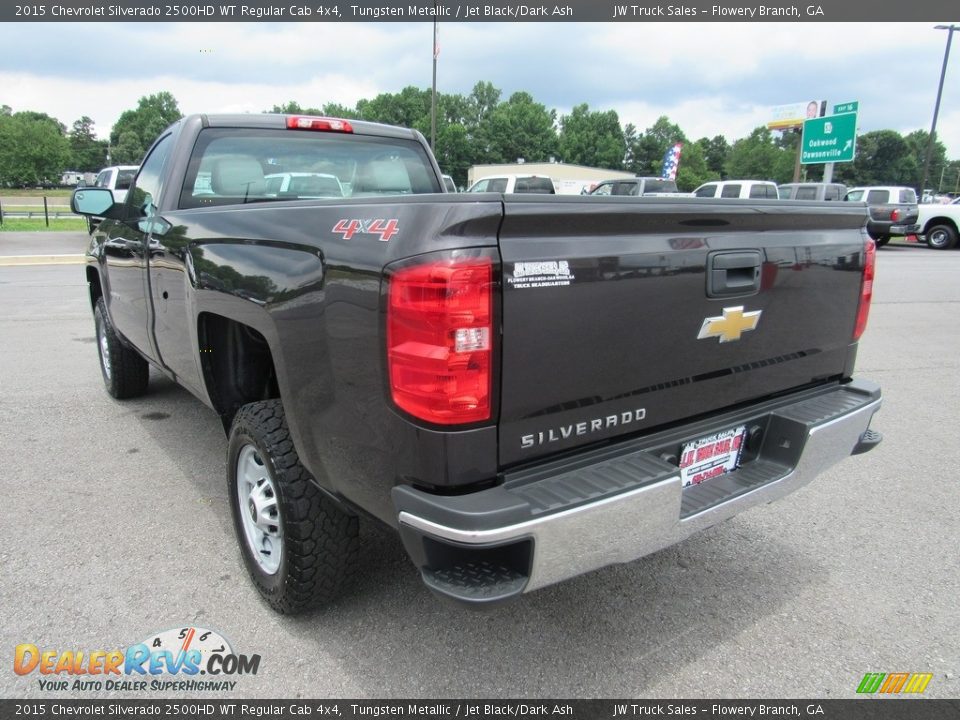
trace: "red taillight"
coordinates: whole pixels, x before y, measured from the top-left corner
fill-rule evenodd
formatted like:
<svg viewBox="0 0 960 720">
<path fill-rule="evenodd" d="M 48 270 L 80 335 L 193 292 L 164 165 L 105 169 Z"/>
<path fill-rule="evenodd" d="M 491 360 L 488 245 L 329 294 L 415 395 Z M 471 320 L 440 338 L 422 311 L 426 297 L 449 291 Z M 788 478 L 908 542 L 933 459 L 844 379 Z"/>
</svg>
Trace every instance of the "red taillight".
<svg viewBox="0 0 960 720">
<path fill-rule="evenodd" d="M 437 260 L 396 270 L 389 279 L 387 315 L 387 358 L 392 397 L 398 407 L 416 417 L 432 423 L 447 425 L 485 421 L 491 417 L 493 317 L 493 261 L 487 257 Z"/>
<path fill-rule="evenodd" d="M 866 328 L 872 297 L 876 258 L 876 245 L 872 239 L 866 238 L 864 248 L 864 264 L 859 305 L 853 339 L 858 340 Z"/>
<path fill-rule="evenodd" d="M 890 217 L 891 221 L 896 222 L 900 219 L 901 215 L 900 209 L 895 208 L 890 212 Z"/>
<path fill-rule="evenodd" d="M 352 125 L 348 121 L 340 119 L 323 117 L 309 116 L 288 116 L 286 122 L 287 129 L 326 131 L 352 133 L 353 131 Z"/>
</svg>

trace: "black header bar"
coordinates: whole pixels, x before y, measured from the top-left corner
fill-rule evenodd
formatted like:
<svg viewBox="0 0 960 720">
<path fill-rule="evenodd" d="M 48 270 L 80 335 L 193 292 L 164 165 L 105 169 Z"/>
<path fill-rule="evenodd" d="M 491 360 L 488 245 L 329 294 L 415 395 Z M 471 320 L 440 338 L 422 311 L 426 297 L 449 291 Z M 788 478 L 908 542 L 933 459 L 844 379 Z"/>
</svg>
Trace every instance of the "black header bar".
<svg viewBox="0 0 960 720">
<path fill-rule="evenodd" d="M 907 3 L 894 0 L 767 0 L 763 2 L 744 2 L 740 0 L 682 0 L 655 2 L 647 0 L 563 0 L 538 4 L 496 0 L 446 0 L 435 2 L 428 0 L 353 0 L 179 0 L 38 0 L 0 4 L 0 22 L 404 22 L 421 21 L 462 22 L 845 22 L 853 23 L 899 21 L 947 22 L 960 20 L 956 0 L 911 0 Z M 864 43 L 870 40 L 851 27 L 850 43 Z"/>
</svg>

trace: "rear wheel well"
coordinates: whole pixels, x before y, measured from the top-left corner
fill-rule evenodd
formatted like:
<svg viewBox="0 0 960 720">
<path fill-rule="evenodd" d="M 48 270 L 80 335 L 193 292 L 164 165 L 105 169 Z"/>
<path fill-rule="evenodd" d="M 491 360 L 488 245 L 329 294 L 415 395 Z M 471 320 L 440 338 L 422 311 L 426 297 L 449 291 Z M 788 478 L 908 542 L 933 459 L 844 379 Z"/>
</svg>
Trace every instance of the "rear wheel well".
<svg viewBox="0 0 960 720">
<path fill-rule="evenodd" d="M 208 394 L 215 409 L 220 414 L 224 429 L 228 432 L 233 419 L 240 407 L 246 404 L 280 397 L 274 364 L 269 346 L 264 336 L 251 327 L 228 318 L 210 313 L 202 313 L 198 320 L 198 337 L 201 369 Z"/>
<path fill-rule="evenodd" d="M 932 218 L 927 221 L 923 229 L 923 234 L 927 234 L 930 229 L 938 225 L 945 225 L 953 229 L 954 233 L 958 233 L 958 225 L 952 218 L 944 216 Z"/>
</svg>

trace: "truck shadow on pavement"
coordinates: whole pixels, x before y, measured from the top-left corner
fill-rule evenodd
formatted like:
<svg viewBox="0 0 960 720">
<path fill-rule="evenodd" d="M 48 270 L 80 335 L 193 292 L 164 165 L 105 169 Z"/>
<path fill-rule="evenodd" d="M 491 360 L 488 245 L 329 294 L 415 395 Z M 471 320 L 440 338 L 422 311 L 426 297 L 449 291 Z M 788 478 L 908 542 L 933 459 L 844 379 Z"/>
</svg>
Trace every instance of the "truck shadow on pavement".
<svg viewBox="0 0 960 720">
<path fill-rule="evenodd" d="M 395 533 L 372 520 L 361 518 L 361 552 L 359 577 L 342 597 L 327 607 L 299 617 L 277 616 L 262 602 L 248 580 L 235 544 L 224 479 L 226 440 L 217 416 L 174 383 L 152 376 L 149 401 L 135 412 L 146 433 L 195 484 L 196 494 L 207 501 L 210 518 L 204 531 L 223 555 L 224 574 L 208 608 L 199 610 L 214 627 L 228 618 L 222 605 L 235 604 L 261 628 L 265 622 L 275 636 L 270 650 L 247 647 L 269 659 L 270 671 L 243 683 L 242 695 L 317 697 L 613 697 L 642 696 L 675 671 L 702 662 L 704 655 L 779 612 L 801 589 L 823 585 L 827 570 L 821 562 L 771 535 L 769 529 L 750 522 L 750 512 L 632 564 L 610 567 L 530 594 L 511 604 L 479 613 L 437 599 L 425 588 Z M 336 668 L 336 679 L 319 674 L 311 658 L 324 658 Z M 259 641 L 256 636 L 245 638 L 243 627 L 233 630 L 246 647 Z"/>
</svg>

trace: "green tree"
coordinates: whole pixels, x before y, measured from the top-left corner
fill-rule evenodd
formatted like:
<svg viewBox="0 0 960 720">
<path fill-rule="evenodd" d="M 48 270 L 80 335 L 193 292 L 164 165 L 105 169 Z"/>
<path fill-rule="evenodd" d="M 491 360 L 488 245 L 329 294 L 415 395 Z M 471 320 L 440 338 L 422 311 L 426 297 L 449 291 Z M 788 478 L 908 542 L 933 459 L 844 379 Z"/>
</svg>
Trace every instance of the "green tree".
<svg viewBox="0 0 960 720">
<path fill-rule="evenodd" d="M 612 110 L 604 112 L 597 111 L 591 112 L 585 103 L 573 108 L 570 115 L 562 117 L 560 121 L 561 129 L 558 141 L 559 152 L 564 162 L 618 170 L 622 168 L 626 149 L 626 144 L 617 113 Z"/>
<path fill-rule="evenodd" d="M 917 161 L 906 141 L 900 134 L 892 130 L 877 130 L 858 135 L 854 162 L 837 164 L 834 176 L 840 181 L 848 184 L 879 185 L 893 184 L 915 186 L 919 179 Z"/>
<path fill-rule="evenodd" d="M 31 186 L 58 184 L 62 173 L 70 162 L 70 145 L 64 134 L 62 123 L 47 115 L 30 111 L 8 114 L 0 112 L 0 185 Z"/>
<path fill-rule="evenodd" d="M 712 138 L 700 138 L 696 143 L 703 153 L 707 168 L 717 177 L 710 179 L 716 179 L 722 176 L 730 150 L 730 146 L 725 137 L 721 135 L 717 135 Z"/>
<path fill-rule="evenodd" d="M 362 100 L 357 103 L 357 110 L 360 117 L 365 120 L 418 129 L 429 134 L 431 99 L 431 91 L 408 86 L 397 93 L 383 93 L 370 100 Z"/>
<path fill-rule="evenodd" d="M 321 115 L 322 111 L 317 108 L 305 108 L 295 101 L 291 100 L 281 105 L 273 105 L 271 109 L 264 112 L 275 114 L 293 114 L 316 115 Z"/>
<path fill-rule="evenodd" d="M 698 141 L 697 143 L 685 143 L 682 149 L 676 182 L 680 191 L 689 192 L 706 182 L 719 179 L 719 174 L 709 167 L 703 148 Z"/>
<path fill-rule="evenodd" d="M 787 182 L 792 177 L 793 165 L 793 154 L 788 150 L 778 146 L 769 129 L 765 127 L 756 127 L 747 138 L 742 138 L 733 143 L 726 163 L 726 173 L 730 178 L 741 179 L 772 180 L 778 182 Z"/>
<path fill-rule="evenodd" d="M 143 97 L 139 99 L 137 108 L 123 112 L 111 131 L 112 161 L 118 164 L 139 164 L 148 148 L 164 129 L 182 117 L 177 102 L 171 93 L 162 91 L 157 94 Z"/>
<path fill-rule="evenodd" d="M 106 164 L 107 146 L 106 141 L 97 140 L 93 127 L 93 120 L 86 115 L 75 121 L 68 136 L 71 150 L 71 168 L 83 172 L 95 172 Z"/>
<path fill-rule="evenodd" d="M 468 131 L 473 132 L 486 123 L 490 115 L 500 102 L 502 91 L 486 80 L 476 83 L 467 99 L 467 113 L 463 119 Z"/>
<path fill-rule="evenodd" d="M 544 162 L 557 153 L 557 136 L 555 128 L 556 112 L 535 101 L 528 92 L 516 92 L 506 102 L 498 104 L 490 113 L 483 127 L 486 143 L 487 162 L 500 163 L 512 163 L 521 158 L 530 162 Z"/>
<path fill-rule="evenodd" d="M 930 133 L 924 130 L 916 130 L 903 137 L 915 165 L 918 169 L 916 179 L 906 184 L 915 186 L 922 191 L 919 187 L 930 137 Z M 927 187 L 938 191 L 941 175 L 946 178 L 946 170 L 948 163 L 946 149 L 942 142 L 935 137 L 931 150 Z"/>
<path fill-rule="evenodd" d="M 636 137 L 627 149 L 627 169 L 641 176 L 659 176 L 662 166 L 663 158 L 668 148 L 677 142 L 687 143 L 687 139 L 680 127 L 672 122 L 665 116 L 660 116 L 655 123 L 642 134 Z"/>
</svg>

